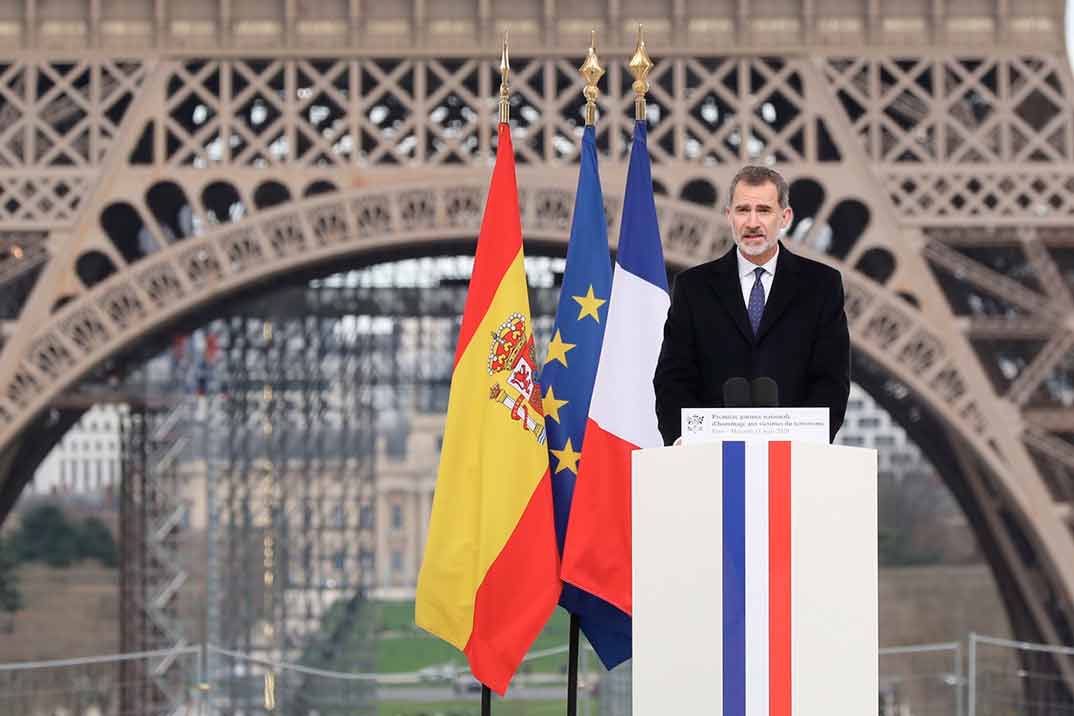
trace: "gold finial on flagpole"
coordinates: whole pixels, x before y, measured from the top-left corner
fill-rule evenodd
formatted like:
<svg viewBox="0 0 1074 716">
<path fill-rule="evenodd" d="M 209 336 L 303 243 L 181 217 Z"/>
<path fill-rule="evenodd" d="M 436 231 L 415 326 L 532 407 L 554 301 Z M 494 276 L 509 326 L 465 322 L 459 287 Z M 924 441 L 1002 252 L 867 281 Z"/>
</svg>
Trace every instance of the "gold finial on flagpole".
<svg viewBox="0 0 1074 716">
<path fill-rule="evenodd" d="M 275 674 L 271 671 L 264 672 L 264 708 L 269 711 L 275 710 L 276 706 L 276 685 Z"/>
<path fill-rule="evenodd" d="M 639 23 L 635 51 L 628 64 L 629 69 L 635 80 L 632 86 L 635 94 L 635 120 L 642 120 L 646 119 L 646 104 L 645 95 L 649 87 L 647 77 L 654 65 L 647 53 L 643 36 L 643 28 Z"/>
<path fill-rule="evenodd" d="M 600 92 L 597 86 L 599 81 L 606 72 L 600 65 L 596 50 L 595 30 L 591 30 L 591 44 L 584 61 L 579 70 L 585 80 L 586 85 L 583 91 L 586 100 L 585 111 L 585 126 L 595 126 L 597 109 L 596 102 Z"/>
<path fill-rule="evenodd" d="M 510 119 L 510 104 L 509 79 L 510 71 L 508 47 L 508 33 L 505 29 L 500 63 L 501 81 L 499 103 L 499 123 L 509 123 Z"/>
</svg>

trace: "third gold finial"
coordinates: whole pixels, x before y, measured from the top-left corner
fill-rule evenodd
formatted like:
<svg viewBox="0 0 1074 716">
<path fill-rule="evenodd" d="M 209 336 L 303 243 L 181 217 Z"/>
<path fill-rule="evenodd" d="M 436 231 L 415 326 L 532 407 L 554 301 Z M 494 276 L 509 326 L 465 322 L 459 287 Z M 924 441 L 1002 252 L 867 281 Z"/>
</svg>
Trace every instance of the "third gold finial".
<svg viewBox="0 0 1074 716">
<path fill-rule="evenodd" d="M 644 120 L 646 116 L 645 94 L 647 93 L 649 86 L 647 78 L 654 65 L 646 50 L 642 25 L 639 24 L 638 28 L 636 48 L 628 64 L 629 69 L 635 80 L 632 86 L 635 94 L 635 120 Z"/>
</svg>

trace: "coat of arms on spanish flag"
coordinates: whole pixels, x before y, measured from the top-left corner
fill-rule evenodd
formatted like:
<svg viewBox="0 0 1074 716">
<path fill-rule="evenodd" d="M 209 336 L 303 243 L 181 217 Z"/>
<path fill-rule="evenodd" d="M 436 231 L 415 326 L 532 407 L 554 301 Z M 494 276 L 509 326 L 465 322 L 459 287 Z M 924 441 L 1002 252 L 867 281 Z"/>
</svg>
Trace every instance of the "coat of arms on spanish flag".
<svg viewBox="0 0 1074 716">
<path fill-rule="evenodd" d="M 513 151 L 508 124 L 500 123 L 497 156 L 482 225 L 456 353 L 444 437 L 425 553 L 417 585 L 416 624 L 465 652 L 476 679 L 502 695 L 522 659 L 555 608 L 561 591 L 544 420 L 536 374 L 534 344 L 523 261 L 521 227 Z"/>
</svg>

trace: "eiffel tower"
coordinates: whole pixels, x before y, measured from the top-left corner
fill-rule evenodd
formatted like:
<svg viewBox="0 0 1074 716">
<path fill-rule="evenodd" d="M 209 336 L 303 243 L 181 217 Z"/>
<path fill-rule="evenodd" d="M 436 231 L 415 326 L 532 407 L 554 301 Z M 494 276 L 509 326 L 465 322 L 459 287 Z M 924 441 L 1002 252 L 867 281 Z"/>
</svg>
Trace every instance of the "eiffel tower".
<svg viewBox="0 0 1074 716">
<path fill-rule="evenodd" d="M 797 250 L 843 271 L 854 356 L 853 377 L 908 430 L 957 496 L 993 569 L 1017 639 L 1074 644 L 1074 109 L 1074 81 L 1065 52 L 1062 2 L 817 0 L 526 0 L 394 1 L 26 0 L 0 10 L 0 515 L 7 514 L 39 461 L 67 426 L 54 415 L 80 386 L 146 347 L 163 326 L 211 320 L 227 296 L 270 291 L 281 275 L 328 273 L 401 255 L 438 255 L 476 237 L 495 139 L 498 38 L 509 27 L 513 60 L 512 110 L 525 237 L 561 253 L 565 250 L 584 101 L 576 68 L 595 28 L 609 69 L 602 91 L 598 137 L 606 188 L 621 186 L 634 110 L 626 59 L 640 21 L 655 62 L 649 98 L 650 146 L 667 264 L 677 270 L 710 259 L 731 245 L 719 213 L 733 172 L 746 161 L 773 164 L 789 177 L 796 218 L 787 238 Z M 620 196 L 607 190 L 610 236 L 616 236 Z M 1074 683 L 1074 665 L 1056 664 L 1068 683 Z"/>
</svg>

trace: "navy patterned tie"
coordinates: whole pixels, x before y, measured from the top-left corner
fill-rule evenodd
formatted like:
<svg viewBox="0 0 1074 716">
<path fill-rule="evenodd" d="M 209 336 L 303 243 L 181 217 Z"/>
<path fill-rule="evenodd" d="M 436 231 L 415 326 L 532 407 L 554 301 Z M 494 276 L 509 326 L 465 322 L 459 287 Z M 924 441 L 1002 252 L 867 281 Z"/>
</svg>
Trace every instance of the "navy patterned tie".
<svg viewBox="0 0 1074 716">
<path fill-rule="evenodd" d="M 764 310 L 765 302 L 764 289 L 762 283 L 762 279 L 765 269 L 762 267 L 756 267 L 754 271 L 756 278 L 749 297 L 749 301 L 747 309 L 749 319 L 755 336 L 758 332 L 761 322 Z"/>
</svg>

